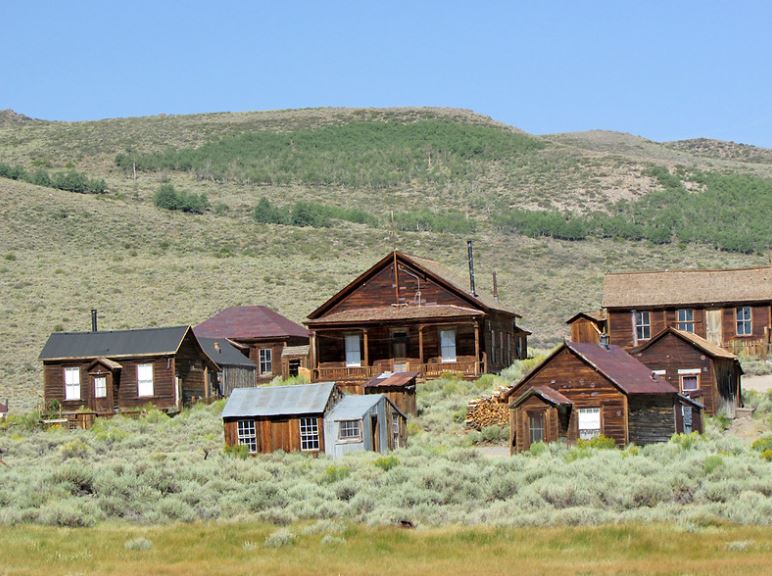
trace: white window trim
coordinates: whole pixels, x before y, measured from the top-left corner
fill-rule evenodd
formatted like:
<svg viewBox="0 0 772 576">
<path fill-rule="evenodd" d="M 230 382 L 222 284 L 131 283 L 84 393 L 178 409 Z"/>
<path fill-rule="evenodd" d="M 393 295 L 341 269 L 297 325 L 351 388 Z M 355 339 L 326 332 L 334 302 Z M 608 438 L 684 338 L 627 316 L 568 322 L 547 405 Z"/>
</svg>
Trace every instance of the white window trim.
<svg viewBox="0 0 772 576">
<path fill-rule="evenodd" d="M 338 443 L 357 443 L 362 441 L 362 437 L 363 423 L 361 419 L 348 419 L 338 421 Z M 343 436 L 344 424 L 355 423 L 357 434 L 355 435 L 351 435 Z"/>
<path fill-rule="evenodd" d="M 735 309 L 735 325 L 736 335 L 740 337 L 748 337 L 753 336 L 753 310 L 751 306 L 736 306 Z M 748 309 L 748 318 L 740 320 L 738 313 L 741 309 L 743 310 Z M 747 324 L 749 331 L 743 331 L 743 333 L 740 333 L 739 329 L 741 322 L 743 325 Z"/>
<path fill-rule="evenodd" d="M 344 334 L 344 343 L 345 365 L 348 368 L 357 368 L 362 366 L 362 361 L 361 338 L 359 333 L 352 334 Z M 349 360 L 349 352 L 353 353 L 356 351 L 358 355 L 358 360 Z M 350 351 L 349 347 L 349 342 L 353 342 L 356 341 L 356 350 L 352 347 Z"/>
<path fill-rule="evenodd" d="M 250 453 L 257 453 L 257 442 L 256 425 L 255 420 L 247 419 L 239 419 L 236 424 L 237 428 L 237 436 L 238 444 L 248 446 Z"/>
<path fill-rule="evenodd" d="M 107 398 L 107 376 L 94 376 L 94 397 L 97 399 L 102 399 Z M 98 380 L 104 380 L 104 393 L 99 395 L 98 391 L 99 389 L 97 385 Z"/>
<path fill-rule="evenodd" d="M 685 370 L 683 371 L 679 370 L 679 387 L 681 393 L 687 393 L 694 392 L 701 389 L 701 378 L 699 370 Z M 686 390 L 684 387 L 684 377 L 692 377 L 696 377 L 696 388 Z"/>
<path fill-rule="evenodd" d="M 602 433 L 602 419 L 600 407 L 586 407 L 584 408 L 579 408 L 577 415 L 577 424 L 579 436 L 580 439 L 591 439 L 600 436 Z M 582 428 L 582 416 L 583 412 L 586 415 L 593 414 L 597 414 L 597 428 Z M 593 434 L 591 435 L 582 436 L 582 430 L 593 432 Z"/>
<path fill-rule="evenodd" d="M 440 345 L 440 354 L 442 363 L 453 363 L 457 362 L 457 332 L 455 328 L 450 328 L 446 329 L 440 329 L 439 333 Z M 453 355 L 446 357 L 444 352 L 445 348 L 443 345 L 443 335 L 448 333 L 452 334 L 453 346 Z"/>
<path fill-rule="evenodd" d="M 652 373 L 658 376 L 665 376 L 666 374 L 666 370 L 662 369 L 658 370 L 652 370 Z"/>
<path fill-rule="evenodd" d="M 632 316 L 634 340 L 636 343 L 642 341 L 647 341 L 651 339 L 652 326 L 651 319 L 651 310 L 632 310 Z M 638 336 L 638 328 L 640 327 L 642 332 L 644 332 L 643 328 L 648 327 L 648 336 Z M 647 322 L 644 322 L 642 317 L 639 325 L 637 317 L 638 314 L 647 314 Z"/>
<path fill-rule="evenodd" d="M 273 366 L 273 352 L 272 348 L 260 348 L 258 352 L 258 367 L 261 376 L 264 375 L 268 376 L 273 374 L 272 368 Z M 263 363 L 270 364 L 270 370 L 263 370 Z M 263 354 L 267 352 L 268 360 L 266 361 L 263 360 Z"/>
<path fill-rule="evenodd" d="M 64 370 L 65 392 L 65 401 L 76 401 L 81 400 L 82 393 L 81 392 L 80 367 L 65 367 Z M 73 374 L 77 375 L 77 382 L 69 381 L 68 383 L 68 374 Z M 77 386 L 77 396 L 74 395 Z"/>
<path fill-rule="evenodd" d="M 700 368 L 695 368 L 693 369 L 679 369 L 678 372 L 679 375 L 698 375 L 702 372 Z"/>
<path fill-rule="evenodd" d="M 155 396 L 154 391 L 154 367 L 152 363 L 137 364 L 137 394 L 138 398 L 150 398 Z M 140 375 L 141 368 L 150 366 L 151 376 L 150 380 L 141 380 Z M 149 395 L 146 390 L 142 390 L 142 385 L 149 386 Z"/>
<path fill-rule="evenodd" d="M 299 427 L 301 446 L 301 451 L 319 451 L 321 448 L 321 438 L 318 420 L 316 417 L 301 417 L 299 423 Z M 316 443 L 316 447 L 304 447 L 304 441 L 312 442 L 314 439 Z M 304 432 L 304 422 L 306 427 L 315 429 L 315 432 Z"/>
</svg>

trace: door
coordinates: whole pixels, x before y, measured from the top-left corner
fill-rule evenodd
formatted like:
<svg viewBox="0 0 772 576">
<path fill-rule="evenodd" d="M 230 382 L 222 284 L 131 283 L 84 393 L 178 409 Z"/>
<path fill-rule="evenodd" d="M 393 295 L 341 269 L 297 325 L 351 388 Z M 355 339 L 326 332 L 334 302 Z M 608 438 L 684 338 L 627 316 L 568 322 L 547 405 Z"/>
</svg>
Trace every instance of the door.
<svg viewBox="0 0 772 576">
<path fill-rule="evenodd" d="M 706 323 L 706 339 L 710 342 L 720 346 L 723 344 L 722 325 L 722 309 L 718 308 L 719 309 L 708 309 L 705 311 Z"/>
<path fill-rule="evenodd" d="M 101 374 L 92 376 L 91 381 L 92 390 L 91 391 L 92 404 L 91 408 L 98 413 L 110 412 L 111 408 L 111 401 L 108 386 L 108 379 L 106 375 Z"/>
<path fill-rule="evenodd" d="M 378 417 L 374 414 L 371 418 L 371 425 L 372 445 L 372 449 L 376 452 L 380 452 L 380 432 L 378 424 Z"/>
<path fill-rule="evenodd" d="M 408 336 L 406 331 L 394 331 L 393 336 L 392 352 L 394 360 L 404 360 L 407 356 L 407 342 Z"/>
<path fill-rule="evenodd" d="M 288 361 L 288 371 L 290 377 L 297 377 L 298 375 L 301 362 L 299 359 L 293 359 Z"/>
<path fill-rule="evenodd" d="M 282 450 L 286 452 L 290 452 L 289 420 L 275 420 L 270 422 L 271 450 L 272 451 Z"/>
</svg>

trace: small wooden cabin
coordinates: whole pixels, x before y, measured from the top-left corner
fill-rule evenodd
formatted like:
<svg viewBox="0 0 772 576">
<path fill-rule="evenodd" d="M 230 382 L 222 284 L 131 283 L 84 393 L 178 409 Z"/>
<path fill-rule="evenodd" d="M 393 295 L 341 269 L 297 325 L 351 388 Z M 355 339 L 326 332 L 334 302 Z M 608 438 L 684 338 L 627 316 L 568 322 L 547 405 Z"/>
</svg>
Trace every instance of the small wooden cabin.
<svg viewBox="0 0 772 576">
<path fill-rule="evenodd" d="M 418 372 L 410 372 L 384 373 L 374 377 L 364 383 L 363 388 L 363 393 L 367 395 L 372 394 L 383 394 L 393 403 L 397 406 L 402 413 L 413 416 L 417 416 L 416 391 Z"/>
<path fill-rule="evenodd" d="M 248 352 L 248 356 L 257 367 L 256 382 L 260 384 L 270 382 L 275 376 L 289 377 L 289 372 L 284 372 L 285 365 L 282 360 L 283 351 L 287 347 L 303 346 L 309 344 L 308 330 L 265 306 L 239 306 L 224 309 L 205 321 L 195 326 L 194 330 L 197 336 L 209 338 L 225 338 L 235 345 L 244 346 Z M 289 371 L 290 363 L 285 366 Z"/>
<path fill-rule="evenodd" d="M 582 312 L 578 313 L 565 322 L 570 326 L 570 341 L 582 343 L 582 342 L 599 344 L 601 341 L 601 335 L 607 333 L 607 318 L 604 310 L 589 312 Z"/>
<path fill-rule="evenodd" d="M 303 375 L 308 376 L 310 381 L 309 358 L 309 345 L 303 345 L 301 346 L 288 346 L 283 349 L 281 354 L 282 366 L 282 374 L 284 378 L 296 377 Z"/>
<path fill-rule="evenodd" d="M 325 448 L 326 455 L 336 458 L 354 452 L 371 451 L 383 453 L 405 446 L 407 441 L 406 415 L 384 394 L 369 394 L 365 395 L 344 395 L 324 418 L 326 443 Z"/>
<path fill-rule="evenodd" d="M 666 441 L 675 433 L 683 431 L 683 421 L 679 424 L 677 414 L 684 403 L 699 413 L 698 403 L 680 398 L 676 389 L 667 382 L 656 377 L 651 370 L 619 347 L 585 343 L 565 342 L 529 374 L 509 390 L 507 396 L 510 400 L 510 452 L 527 450 L 532 443 L 562 440 L 570 442 L 602 435 L 612 438 L 619 447 L 632 443 L 641 445 Z M 689 411 L 690 422 L 701 425 L 699 414 L 694 419 Z"/>
<path fill-rule="evenodd" d="M 335 380 L 341 383 L 367 380 L 384 372 L 419 372 L 419 378 L 434 378 L 448 371 L 471 379 L 487 372 L 498 372 L 526 354 L 527 331 L 517 329 L 518 314 L 507 310 L 494 299 L 489 298 L 453 279 L 453 275 L 436 262 L 394 251 L 376 263 L 310 314 L 306 323 L 311 331 L 311 364 L 314 380 Z"/>
<path fill-rule="evenodd" d="M 217 371 L 217 365 L 204 351 L 189 325 L 174 327 L 76 333 L 55 333 L 50 336 L 39 356 L 44 365 L 44 400 L 47 407 L 54 400 L 58 402 L 64 415 L 72 415 L 80 410 L 90 411 L 99 416 L 106 416 L 121 412 L 136 412 L 149 403 L 166 412 L 176 411 L 198 399 L 208 399 L 212 392 L 208 384 L 210 371 Z"/>
<path fill-rule="evenodd" d="M 325 452 L 324 417 L 340 399 L 342 395 L 333 382 L 315 384 L 234 389 L 222 412 L 226 446 L 246 445 L 251 453 L 268 453 L 279 450 L 290 452 L 302 451 L 317 454 Z"/>
<path fill-rule="evenodd" d="M 668 327 L 695 334 L 735 354 L 766 357 L 772 355 L 772 265 L 754 268 L 714 270 L 686 270 L 607 274 L 604 279 L 603 305 L 608 315 L 609 342 L 629 349 L 641 345 Z"/>
<path fill-rule="evenodd" d="M 205 351 L 218 366 L 218 370 L 209 373 L 211 389 L 224 398 L 230 395 L 233 389 L 256 386 L 256 364 L 246 355 L 249 349 L 239 349 L 226 339 L 222 338 L 209 338 L 199 337 L 198 339 Z"/>
<path fill-rule="evenodd" d="M 741 377 L 743 373 L 739 360 L 735 355 L 695 334 L 668 327 L 631 352 L 638 359 L 662 378 L 666 380 L 682 394 L 703 403 L 707 415 L 723 414 L 729 417 L 734 417 L 736 408 L 741 406 Z"/>
</svg>

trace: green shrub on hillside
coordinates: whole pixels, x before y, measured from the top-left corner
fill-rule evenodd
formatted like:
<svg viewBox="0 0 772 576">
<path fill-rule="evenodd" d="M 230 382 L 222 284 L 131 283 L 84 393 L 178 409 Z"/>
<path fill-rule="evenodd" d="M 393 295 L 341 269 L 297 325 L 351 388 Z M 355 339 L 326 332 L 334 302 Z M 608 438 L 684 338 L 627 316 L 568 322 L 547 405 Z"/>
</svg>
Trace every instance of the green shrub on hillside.
<svg viewBox="0 0 772 576">
<path fill-rule="evenodd" d="M 394 221 L 397 228 L 404 231 L 427 231 L 445 233 L 465 234 L 474 232 L 476 228 L 476 222 L 459 211 L 452 210 L 444 212 L 434 212 L 426 209 L 414 210 L 416 211 L 397 213 L 394 216 Z"/>
<path fill-rule="evenodd" d="M 74 170 L 50 174 L 41 168 L 30 174 L 23 166 L 16 166 L 0 163 L 0 177 L 24 181 L 36 185 L 85 194 L 104 194 L 106 190 L 106 182 L 102 179 L 92 179 Z"/>
<path fill-rule="evenodd" d="M 378 221 L 367 212 L 356 208 L 342 208 L 315 202 L 298 201 L 288 209 L 279 207 L 266 198 L 261 198 L 253 212 L 253 217 L 256 222 L 267 224 L 283 224 L 301 227 L 314 227 L 318 228 L 329 227 L 337 220 L 365 224 L 374 224 Z"/>
<path fill-rule="evenodd" d="M 201 214 L 208 208 L 209 204 L 207 196 L 205 193 L 198 194 L 181 191 L 177 191 L 172 184 L 164 183 L 159 188 L 154 196 L 154 202 L 156 206 L 163 209 L 197 214 Z"/>
</svg>

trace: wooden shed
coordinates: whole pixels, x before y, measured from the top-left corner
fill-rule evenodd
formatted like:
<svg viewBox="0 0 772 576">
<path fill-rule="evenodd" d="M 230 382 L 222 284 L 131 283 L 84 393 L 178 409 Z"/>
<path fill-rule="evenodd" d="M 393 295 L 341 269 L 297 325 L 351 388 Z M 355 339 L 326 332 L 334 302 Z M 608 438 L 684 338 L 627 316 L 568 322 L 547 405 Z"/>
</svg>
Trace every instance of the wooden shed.
<svg viewBox="0 0 772 576">
<path fill-rule="evenodd" d="M 549 442 L 561 439 L 571 442 L 603 435 L 613 439 L 618 446 L 666 441 L 679 430 L 675 415 L 681 404 L 677 390 L 664 380 L 660 379 L 647 367 L 619 347 L 600 344 L 565 342 L 530 373 L 508 391 L 507 396 L 510 400 L 510 448 L 512 452 L 527 450 L 534 442 Z"/>
<path fill-rule="evenodd" d="M 39 356 L 44 365 L 44 399 L 47 407 L 54 400 L 58 402 L 64 414 L 70 416 L 79 411 L 90 411 L 98 416 L 137 411 L 149 403 L 162 410 L 172 412 L 199 399 L 208 400 L 212 394 L 208 374 L 219 368 L 203 349 L 190 326 L 171 327 L 112 331 L 97 331 L 78 333 L 55 333 L 50 336 Z"/>
<path fill-rule="evenodd" d="M 588 312 L 579 312 L 565 322 L 570 326 L 570 341 L 582 343 L 582 342 L 599 344 L 601 340 L 601 336 L 607 332 L 607 319 L 605 310 L 603 310 Z"/>
<path fill-rule="evenodd" d="M 372 378 L 363 384 L 363 394 L 383 394 L 398 407 L 401 412 L 407 415 L 417 416 L 416 391 L 416 384 L 419 373 L 415 371 L 410 372 L 398 372 L 394 373 L 386 372 Z"/>
<path fill-rule="evenodd" d="M 681 270 L 607 274 L 604 279 L 603 305 L 608 315 L 608 332 L 610 343 L 629 348 L 641 345 L 666 328 L 671 327 L 696 334 L 714 344 L 736 354 L 766 357 L 772 355 L 772 265 L 752 268 L 712 270 Z"/>
<path fill-rule="evenodd" d="M 256 364 L 247 356 L 248 348 L 243 351 L 228 340 L 223 338 L 209 338 L 199 337 L 198 339 L 204 349 L 217 365 L 218 370 L 210 372 L 210 386 L 219 396 L 228 397 L 235 388 L 256 387 Z"/>
<path fill-rule="evenodd" d="M 407 441 L 406 416 L 385 394 L 369 394 L 365 395 L 344 395 L 324 417 L 325 429 L 325 451 L 330 457 L 337 458 L 353 452 L 371 451 L 383 453 L 405 446 Z"/>
<path fill-rule="evenodd" d="M 309 357 L 309 345 L 302 345 L 300 346 L 287 346 L 283 349 L 281 354 L 282 368 L 282 374 L 284 378 L 296 377 L 302 375 L 307 376 L 310 380 Z"/>
<path fill-rule="evenodd" d="M 333 382 L 315 384 L 234 389 L 222 413 L 226 446 L 246 445 L 251 453 L 268 453 L 279 450 L 290 452 L 300 451 L 315 454 L 325 453 L 324 415 L 343 397 Z"/>
<path fill-rule="evenodd" d="M 305 328 L 267 307 L 261 305 L 231 307 L 220 311 L 207 320 L 195 326 L 194 330 L 197 336 L 209 338 L 225 338 L 235 345 L 247 347 L 249 357 L 257 366 L 256 381 L 259 384 L 270 382 L 275 376 L 289 377 L 289 373 L 284 371 L 285 366 L 281 358 L 285 347 L 305 346 L 309 344 L 309 334 Z M 289 362 L 286 366 L 289 369 Z"/>
<path fill-rule="evenodd" d="M 743 371 L 738 358 L 734 354 L 695 334 L 668 327 L 637 348 L 633 349 L 632 354 L 662 378 L 666 380 L 682 394 L 703 403 L 707 415 L 721 414 L 734 418 L 736 409 L 741 406 L 741 378 Z"/>
</svg>

